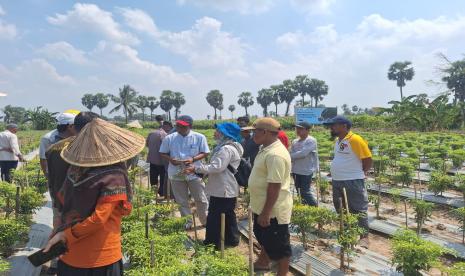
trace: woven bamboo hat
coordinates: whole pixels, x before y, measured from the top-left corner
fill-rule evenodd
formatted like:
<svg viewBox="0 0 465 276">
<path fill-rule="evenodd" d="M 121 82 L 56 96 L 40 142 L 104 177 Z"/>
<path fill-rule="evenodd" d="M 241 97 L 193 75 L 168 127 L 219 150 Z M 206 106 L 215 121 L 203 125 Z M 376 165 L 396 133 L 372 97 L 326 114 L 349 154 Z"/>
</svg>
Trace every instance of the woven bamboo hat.
<svg viewBox="0 0 465 276">
<path fill-rule="evenodd" d="M 77 136 L 74 141 L 64 148 L 61 154 L 62 158 L 68 163 L 76 166 L 85 167 L 92 167 L 105 166 L 118 163 L 129 159 L 135 156 L 145 148 L 145 139 L 140 135 L 119 127 L 104 120 L 96 118 L 86 125 Z"/>
</svg>

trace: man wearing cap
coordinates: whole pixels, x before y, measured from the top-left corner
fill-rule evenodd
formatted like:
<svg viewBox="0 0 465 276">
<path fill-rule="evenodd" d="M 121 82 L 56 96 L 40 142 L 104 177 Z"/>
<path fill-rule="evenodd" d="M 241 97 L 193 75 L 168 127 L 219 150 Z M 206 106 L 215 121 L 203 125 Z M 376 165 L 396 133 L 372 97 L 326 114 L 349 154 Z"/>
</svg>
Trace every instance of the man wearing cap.
<svg viewBox="0 0 465 276">
<path fill-rule="evenodd" d="M 200 160 L 204 159 L 208 155 L 209 151 L 207 140 L 205 136 L 192 130 L 193 119 L 190 116 L 184 115 L 177 118 L 176 123 L 176 132 L 168 135 L 163 140 L 160 149 L 161 156 L 169 161 L 168 171 L 168 175 L 175 200 L 180 206 L 180 211 L 182 216 L 190 216 L 191 212 L 189 204 L 189 192 L 193 196 L 196 206 L 198 216 L 202 225 L 206 225 L 207 219 L 208 201 L 205 192 L 205 184 L 200 176 L 196 174 L 183 174 L 186 167 L 192 165 L 196 166 L 200 165 Z M 193 222 L 189 222 L 185 228 L 190 228 Z"/>
<path fill-rule="evenodd" d="M 250 129 L 243 129 L 249 125 L 250 121 L 249 117 L 245 116 L 241 117 L 240 116 L 237 120 L 238 125 L 241 127 L 241 135 L 243 139 L 241 143 L 242 146 L 244 150 L 243 157 L 244 158 L 249 160 L 251 165 L 253 166 L 255 158 L 258 153 L 259 149 L 259 145 L 254 142 L 251 131 Z"/>
<path fill-rule="evenodd" d="M 256 120 L 252 127 L 245 128 L 254 130 L 254 141 L 261 145 L 260 150 L 256 157 L 254 165 L 249 180 L 250 205 L 254 216 L 254 233 L 262 249 L 254 266 L 255 270 L 270 270 L 270 260 L 278 262 L 278 275 L 283 276 L 287 274 L 289 269 L 289 260 L 292 254 L 290 243 L 289 225 L 293 206 L 293 200 L 290 192 L 291 174 L 291 158 L 288 151 L 277 137 L 280 130 L 280 123 L 272 118 L 262 118 Z"/>
<path fill-rule="evenodd" d="M 148 149 L 147 161 L 150 165 L 150 183 L 152 187 L 159 185 L 158 190 L 158 194 L 161 196 L 166 196 L 166 181 L 168 162 L 166 159 L 162 158 L 160 152 L 159 152 L 162 141 L 169 133 L 173 127 L 171 122 L 167 121 L 162 121 L 160 128 L 154 131 L 149 134 L 146 140 L 146 145 Z"/>
<path fill-rule="evenodd" d="M 42 171 L 47 178 L 48 176 L 48 170 L 46 158 L 45 153 L 50 147 L 50 146 L 59 141 L 77 134 L 74 129 L 74 120 L 79 111 L 75 110 L 67 110 L 56 117 L 57 121 L 57 127 L 53 130 L 44 135 L 41 139 L 39 147 L 39 153 L 40 163 Z"/>
<path fill-rule="evenodd" d="M 319 164 L 317 146 L 317 142 L 315 138 L 309 135 L 309 132 L 312 125 L 307 122 L 302 122 L 295 125 L 298 138 L 293 141 L 290 151 L 290 154 L 292 162 L 292 171 L 295 183 L 295 186 L 301 197 L 304 204 L 315 206 L 318 205 L 311 192 L 310 186 L 313 174 L 318 172 Z"/>
<path fill-rule="evenodd" d="M 368 207 L 368 198 L 364 180 L 368 173 L 372 165 L 372 155 L 365 140 L 360 136 L 350 131 L 353 122 L 342 116 L 337 116 L 323 123 L 331 128 L 331 136 L 337 138 L 335 143 L 334 152 L 334 158 L 331 163 L 331 172 L 333 192 L 333 202 L 337 211 L 343 206 L 339 206 L 339 198 L 343 198 L 343 189 L 345 188 L 347 195 L 348 205 L 351 213 L 361 214 L 359 221 L 359 226 L 365 229 L 365 233 L 361 237 L 359 244 L 363 247 L 368 248 L 368 234 L 369 230 L 367 213 Z"/>
<path fill-rule="evenodd" d="M 19 127 L 15 124 L 11 123 L 6 126 L 6 130 L 0 133 L 0 159 L 1 179 L 7 182 L 11 182 L 11 176 L 10 174 L 12 170 L 16 169 L 19 161 L 25 161 L 20 151 L 18 139 L 16 135 Z"/>
</svg>

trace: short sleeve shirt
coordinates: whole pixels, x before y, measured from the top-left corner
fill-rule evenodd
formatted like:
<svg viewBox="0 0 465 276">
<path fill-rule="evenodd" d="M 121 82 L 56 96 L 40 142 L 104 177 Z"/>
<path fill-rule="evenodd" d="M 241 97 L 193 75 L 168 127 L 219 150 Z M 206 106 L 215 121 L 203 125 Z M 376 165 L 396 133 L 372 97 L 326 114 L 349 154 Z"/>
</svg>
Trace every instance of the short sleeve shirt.
<svg viewBox="0 0 465 276">
<path fill-rule="evenodd" d="M 40 141 L 39 150 L 39 158 L 42 159 L 46 159 L 46 151 L 55 143 L 61 140 L 58 130 L 57 131 L 56 129 L 49 132 L 42 137 Z"/>
<path fill-rule="evenodd" d="M 336 140 L 334 151 L 334 158 L 331 164 L 331 175 L 333 180 L 343 181 L 344 180 L 349 180 L 364 179 L 365 177 L 362 165 L 362 159 L 370 158 L 372 155 L 368 147 L 368 143 L 360 136 L 350 131 L 343 140 Z"/>
<path fill-rule="evenodd" d="M 169 154 L 171 158 L 179 160 L 186 160 L 192 158 L 201 153 L 209 153 L 210 151 L 208 145 L 207 140 L 205 136 L 199 133 L 195 132 L 191 130 L 187 136 L 183 136 L 176 132 L 168 135 L 164 138 L 160 147 L 160 153 Z M 182 166 L 176 166 L 170 163 L 168 167 L 168 175 L 170 179 L 175 180 L 192 180 L 198 178 L 196 175 L 189 175 L 185 176 L 182 172 L 183 170 Z M 199 165 L 201 161 L 196 161 L 193 165 Z"/>
<path fill-rule="evenodd" d="M 277 200 L 272 210 L 271 217 L 277 219 L 279 224 L 290 224 L 293 202 L 292 196 L 290 191 L 291 177 L 291 160 L 289 152 L 281 142 L 282 141 L 278 140 L 267 147 L 262 147 L 256 157 L 252 171 L 249 180 L 249 186 L 248 190 L 250 195 L 250 203 L 252 210 L 255 214 L 260 214 L 262 211 L 266 201 L 267 189 L 269 183 L 281 183 L 281 189 Z"/>
</svg>

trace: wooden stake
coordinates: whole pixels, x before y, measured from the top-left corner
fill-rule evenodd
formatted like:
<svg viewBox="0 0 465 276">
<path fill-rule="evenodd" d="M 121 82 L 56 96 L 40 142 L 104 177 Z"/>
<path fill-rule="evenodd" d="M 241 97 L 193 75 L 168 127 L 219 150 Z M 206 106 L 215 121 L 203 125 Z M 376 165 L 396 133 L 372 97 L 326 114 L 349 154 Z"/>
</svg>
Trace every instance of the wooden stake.
<svg viewBox="0 0 465 276">
<path fill-rule="evenodd" d="M 254 265 L 253 258 L 254 254 L 253 249 L 253 216 L 251 207 L 248 207 L 248 239 L 249 259 L 249 276 L 253 276 L 254 274 Z"/>
<path fill-rule="evenodd" d="M 19 215 L 20 207 L 20 188 L 18 185 L 16 188 L 15 206 L 15 219 L 18 219 Z"/>
<path fill-rule="evenodd" d="M 194 235 L 195 241 L 198 241 L 198 237 L 196 223 L 195 215 L 196 213 L 194 210 L 192 213 L 192 217 L 194 229 Z"/>
<path fill-rule="evenodd" d="M 346 211 L 348 216 L 350 214 L 348 202 L 348 199 L 345 187 L 343 189 L 343 193 L 345 205 Z"/>
<path fill-rule="evenodd" d="M 318 172 L 318 177 L 316 179 L 316 196 L 317 196 L 316 200 L 316 204 L 317 208 L 319 206 L 320 196 L 320 190 L 319 186 L 320 188 L 321 175 L 319 169 Z"/>
<path fill-rule="evenodd" d="M 168 178 L 167 182 L 167 186 L 166 189 L 167 187 L 166 194 L 167 198 L 167 202 L 170 203 L 170 199 L 171 195 L 170 196 L 171 190 L 171 182 Z"/>
<path fill-rule="evenodd" d="M 224 258 L 224 251 L 225 233 L 225 214 L 223 213 L 221 213 L 221 227 L 220 238 L 220 242 L 221 258 Z"/>
<path fill-rule="evenodd" d="M 154 242 L 152 239 L 150 242 L 150 261 L 151 267 L 153 267 L 155 262 L 154 249 Z"/>
<path fill-rule="evenodd" d="M 408 221 L 407 206 L 407 202 L 408 201 L 404 200 L 404 204 L 405 218 L 405 226 L 407 230 L 408 228 Z"/>
<path fill-rule="evenodd" d="M 306 276 L 310 276 L 312 275 L 311 270 L 311 263 L 307 263 L 306 266 Z"/>
<path fill-rule="evenodd" d="M 145 213 L 145 238 L 148 239 L 149 235 L 149 226 L 148 217 L 148 213 Z"/>
<path fill-rule="evenodd" d="M 344 227 L 344 214 L 342 206 L 343 206 L 342 198 L 339 198 L 339 202 L 340 210 L 339 209 L 340 217 L 340 226 L 339 224 L 340 235 L 343 235 Z M 344 271 L 344 250 L 342 246 L 341 245 L 340 252 L 340 270 L 343 271 Z"/>
</svg>

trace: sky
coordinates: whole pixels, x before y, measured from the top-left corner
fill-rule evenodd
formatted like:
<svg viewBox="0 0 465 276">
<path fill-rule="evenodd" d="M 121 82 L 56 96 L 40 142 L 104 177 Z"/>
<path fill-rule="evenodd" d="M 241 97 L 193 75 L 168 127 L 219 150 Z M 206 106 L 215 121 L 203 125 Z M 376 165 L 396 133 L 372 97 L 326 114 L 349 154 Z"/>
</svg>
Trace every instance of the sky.
<svg viewBox="0 0 465 276">
<path fill-rule="evenodd" d="M 52 111 L 60 111 L 72 108 L 84 110 L 80 99 L 84 93 L 118 93 L 118 89 L 127 83 L 142 95 L 159 97 L 162 90 L 180 91 L 185 95 L 187 103 L 181 109 L 181 113 L 193 115 L 194 119 L 203 119 L 214 111 L 204 100 L 209 90 L 218 89 L 224 94 L 224 105 L 236 104 L 236 116 L 245 112 L 237 103 L 237 95 L 244 91 L 250 91 L 255 96 L 259 90 L 303 74 L 326 81 L 330 92 L 321 103 L 327 106 L 356 105 L 362 107 L 387 106 L 389 101 L 400 99 L 399 91 L 394 82 L 387 79 L 387 69 L 392 62 L 408 60 L 412 62 L 416 72 L 414 79 L 404 88 L 404 95 L 426 93 L 432 97 L 446 90 L 440 83 L 440 68 L 443 64 L 437 53 L 442 53 L 452 60 L 463 58 L 465 53 L 465 1 L 434 1 L 315 0 L 199 0 L 103 1 L 81 2 L 62 0 L 24 0 L 12 1 L 0 0 L 0 92 L 8 94 L 0 99 L 0 108 L 8 104 L 30 108 L 42 105 Z M 261 108 L 257 105 L 250 109 L 252 114 L 261 114 Z M 223 117 L 230 117 L 229 111 L 223 110 Z M 279 107 L 279 113 L 284 113 L 285 104 Z M 111 103 L 104 114 L 115 105 Z"/>
</svg>

